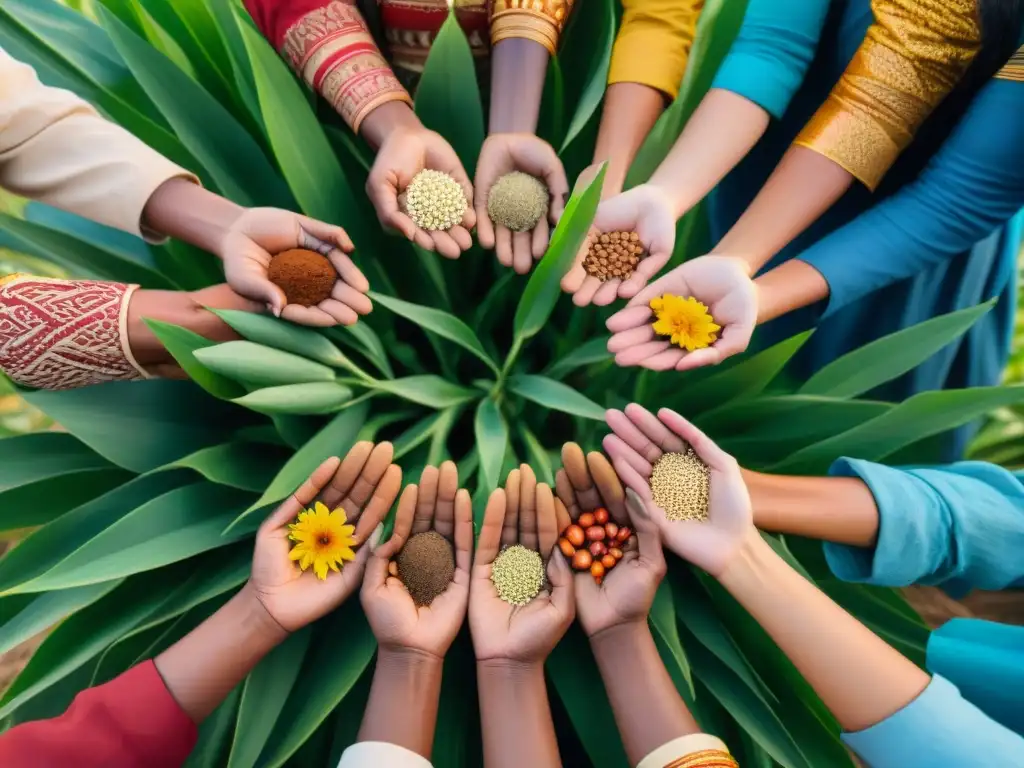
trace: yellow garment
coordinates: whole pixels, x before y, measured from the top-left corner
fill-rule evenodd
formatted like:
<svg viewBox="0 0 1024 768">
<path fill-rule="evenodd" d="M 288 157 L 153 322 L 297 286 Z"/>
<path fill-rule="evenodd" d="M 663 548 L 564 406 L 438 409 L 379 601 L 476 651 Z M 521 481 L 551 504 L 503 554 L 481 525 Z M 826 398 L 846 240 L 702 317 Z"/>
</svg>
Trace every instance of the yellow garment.
<svg viewBox="0 0 1024 768">
<path fill-rule="evenodd" d="M 908 146 L 919 127 L 963 76 L 980 47 L 981 34 L 978 19 L 977 0 L 871 0 L 875 20 L 841 78 L 825 102 L 793 142 L 824 155 L 844 168 L 873 191 L 901 152 Z"/>
<path fill-rule="evenodd" d="M 575 0 L 495 0 L 491 6 L 490 38 L 493 46 L 505 39 L 520 38 L 531 40 L 545 46 L 551 55 L 555 54 L 562 31 L 571 12 Z"/>
<path fill-rule="evenodd" d="M 699 17 L 705 0 L 623 0 L 624 11 L 621 25 L 613 48 L 608 80 L 608 85 L 624 82 L 638 83 L 661 91 L 672 98 L 676 97 L 685 72 Z"/>
<path fill-rule="evenodd" d="M 1013 55 L 1004 67 L 1003 66 L 995 76 L 998 79 L 1002 79 L 1021 82 L 1024 82 L 1024 46 L 1021 46 Z"/>
</svg>

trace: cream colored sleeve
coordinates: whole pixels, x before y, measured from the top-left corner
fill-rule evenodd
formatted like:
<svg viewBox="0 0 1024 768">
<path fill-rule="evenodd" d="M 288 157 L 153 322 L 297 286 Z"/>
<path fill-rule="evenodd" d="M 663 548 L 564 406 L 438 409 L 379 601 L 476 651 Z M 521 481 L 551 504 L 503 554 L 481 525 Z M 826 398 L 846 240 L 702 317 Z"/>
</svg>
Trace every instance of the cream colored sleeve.
<svg viewBox="0 0 1024 768">
<path fill-rule="evenodd" d="M 169 178 L 183 177 L 198 183 L 195 176 L 165 158 L 121 127 L 103 118 L 86 102 L 71 92 L 43 85 L 31 67 L 16 60 L 0 48 L 0 186 L 18 195 L 50 204 L 92 220 L 153 240 L 156 233 L 143 231 L 141 219 L 144 206 L 154 191 Z"/>
<path fill-rule="evenodd" d="M 395 768 L 432 768 L 432 764 L 420 755 L 400 746 L 384 742 L 358 742 L 347 748 L 343 753 L 337 768 Z"/>
<path fill-rule="evenodd" d="M 640 761 L 637 768 L 723 768 L 727 766 L 738 768 L 738 764 L 731 756 L 725 743 L 713 735 L 700 733 L 680 737 L 657 749 Z"/>
</svg>

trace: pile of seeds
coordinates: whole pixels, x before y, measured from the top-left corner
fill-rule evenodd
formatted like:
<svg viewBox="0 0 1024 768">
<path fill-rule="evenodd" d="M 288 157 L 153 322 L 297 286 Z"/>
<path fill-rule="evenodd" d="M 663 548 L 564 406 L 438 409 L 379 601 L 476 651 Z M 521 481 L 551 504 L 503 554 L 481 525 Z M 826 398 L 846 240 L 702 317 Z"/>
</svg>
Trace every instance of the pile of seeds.
<svg viewBox="0 0 1024 768">
<path fill-rule="evenodd" d="M 303 249 L 290 249 L 277 254 L 271 258 L 268 268 L 268 279 L 284 291 L 287 303 L 309 307 L 314 306 L 330 297 L 337 278 L 336 270 L 328 258 L 314 251 Z"/>
<path fill-rule="evenodd" d="M 626 279 L 633 273 L 640 260 L 646 255 L 637 232 L 618 231 L 601 234 L 592 240 L 588 253 L 584 260 L 583 265 L 587 274 L 596 277 L 602 282 L 613 279 Z"/>
<path fill-rule="evenodd" d="M 598 508 L 592 512 L 586 512 L 580 515 L 577 521 L 567 527 L 558 541 L 558 545 L 564 556 L 570 559 L 572 568 L 578 571 L 589 571 L 597 584 L 601 584 L 606 573 L 616 566 L 623 556 L 623 551 L 632 536 L 631 530 L 625 526 L 619 526 L 611 520 L 608 511 L 604 508 Z"/>
<path fill-rule="evenodd" d="M 397 574 L 418 606 L 429 606 L 434 599 L 445 591 L 454 578 L 455 568 L 454 551 L 449 541 L 434 530 L 413 535 L 406 543 L 397 557 Z"/>
<path fill-rule="evenodd" d="M 709 491 L 710 472 L 708 467 L 690 448 L 684 453 L 666 453 L 654 464 L 650 482 L 654 502 L 665 511 L 668 519 L 673 521 L 688 520 L 704 521 L 708 519 Z"/>
<path fill-rule="evenodd" d="M 549 191 L 544 183 L 535 177 L 519 171 L 514 171 L 499 178 L 491 188 L 488 195 L 488 216 L 496 223 L 516 232 L 524 232 L 532 229 L 548 211 Z"/>
<path fill-rule="evenodd" d="M 459 224 L 462 220 L 468 205 L 464 191 L 455 179 L 443 172 L 430 169 L 424 169 L 414 176 L 404 193 L 404 207 L 416 226 L 428 231 L 446 231 Z"/>
<path fill-rule="evenodd" d="M 539 594 L 545 579 L 543 562 L 539 553 L 519 545 L 513 545 L 502 550 L 493 563 L 491 578 L 500 598 L 507 603 L 516 606 L 526 605 Z"/>
</svg>

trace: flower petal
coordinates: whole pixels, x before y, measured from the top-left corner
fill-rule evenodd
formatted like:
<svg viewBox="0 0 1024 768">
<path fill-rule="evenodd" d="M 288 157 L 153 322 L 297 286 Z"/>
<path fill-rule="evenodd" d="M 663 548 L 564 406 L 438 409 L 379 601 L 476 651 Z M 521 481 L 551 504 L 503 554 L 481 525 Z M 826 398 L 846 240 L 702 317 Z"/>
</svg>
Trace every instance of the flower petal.
<svg viewBox="0 0 1024 768">
<path fill-rule="evenodd" d="M 327 563 L 322 559 L 317 559 L 314 564 L 314 570 L 317 576 L 321 580 L 326 580 L 328 571 Z"/>
</svg>

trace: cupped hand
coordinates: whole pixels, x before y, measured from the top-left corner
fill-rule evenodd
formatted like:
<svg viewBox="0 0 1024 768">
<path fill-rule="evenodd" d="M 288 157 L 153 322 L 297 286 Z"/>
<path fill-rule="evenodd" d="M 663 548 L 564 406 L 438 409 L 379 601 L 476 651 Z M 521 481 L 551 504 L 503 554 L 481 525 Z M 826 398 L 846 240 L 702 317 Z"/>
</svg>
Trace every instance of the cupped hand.
<svg viewBox="0 0 1024 768">
<path fill-rule="evenodd" d="M 655 370 L 687 370 L 720 363 L 729 357 L 746 350 L 756 325 L 758 314 L 758 294 L 746 261 L 738 257 L 706 255 L 684 263 L 649 285 L 632 299 L 627 307 L 608 318 L 607 327 L 613 334 L 608 343 L 608 350 L 615 355 L 615 362 L 621 366 L 638 366 Z M 672 294 L 684 298 L 693 297 L 707 306 L 714 321 L 721 328 L 716 341 L 707 347 L 690 352 L 655 334 L 652 325 L 655 319 L 649 301 L 664 294 Z"/>
<path fill-rule="evenodd" d="M 556 475 L 556 490 L 572 521 L 577 521 L 582 513 L 601 507 L 607 509 L 612 520 L 620 526 L 630 526 L 636 535 L 624 549 L 623 557 L 598 585 L 589 572 L 575 573 L 575 588 L 577 617 L 589 637 L 617 625 L 646 621 L 659 584 L 664 576 L 666 568 L 657 525 L 646 513 L 639 499 L 631 503 L 626 501 L 622 485 L 611 464 L 601 453 L 593 452 L 585 456 L 579 446 L 569 442 L 562 449 L 563 468 Z"/>
<path fill-rule="evenodd" d="M 608 305 L 618 298 L 630 298 L 636 295 L 658 271 L 663 268 L 671 256 L 675 242 L 676 220 L 671 202 L 659 188 L 653 185 L 641 185 L 604 201 L 599 205 L 591 231 L 573 266 L 562 280 L 562 290 L 573 294 L 573 301 L 578 307 L 593 304 L 600 306 Z M 603 282 L 585 272 L 583 263 L 594 237 L 602 233 L 614 231 L 635 231 L 648 254 L 637 264 L 634 274 L 625 280 L 610 279 Z"/>
<path fill-rule="evenodd" d="M 471 578 L 469 613 L 470 625 L 477 661 L 500 660 L 527 663 L 542 662 L 566 632 L 574 617 L 573 581 L 570 568 L 556 548 L 558 533 L 556 500 L 549 485 L 537 482 L 533 472 L 526 464 L 510 473 L 504 489 L 497 489 L 490 495 L 478 540 Z M 547 582 L 537 596 L 525 606 L 513 606 L 501 600 L 491 579 L 492 565 L 501 548 L 517 544 L 540 553 L 546 567 Z"/>
<path fill-rule="evenodd" d="M 546 142 L 530 133 L 505 133 L 490 135 L 483 144 L 477 165 L 475 184 L 475 205 L 477 232 L 480 243 L 484 248 L 494 248 L 499 262 L 521 274 L 528 273 L 533 262 L 544 256 L 549 240 L 549 224 L 555 224 L 563 211 L 569 187 L 564 169 L 554 149 Z M 540 219 L 531 231 L 515 232 L 489 219 L 488 200 L 492 186 L 503 176 L 514 171 L 520 171 L 542 180 L 546 185 L 550 194 L 547 216 Z"/>
<path fill-rule="evenodd" d="M 343 229 L 289 211 L 272 208 L 252 208 L 244 211 L 227 230 L 217 250 L 224 263 L 225 274 L 229 285 L 242 296 L 264 302 L 275 315 L 298 324 L 326 327 L 338 324 L 351 325 L 373 308 L 367 294 L 369 282 L 348 255 L 355 248 Z M 311 308 L 288 303 L 283 290 L 268 279 L 268 268 L 273 255 L 295 247 L 316 251 L 327 257 L 337 272 L 338 278 L 329 297 Z"/>
<path fill-rule="evenodd" d="M 723 451 L 708 437 L 680 415 L 670 409 L 661 409 L 656 416 L 638 404 L 629 404 L 624 411 L 609 410 L 605 417 L 613 433 L 604 439 L 604 448 L 612 458 L 615 471 L 627 487 L 633 490 L 642 501 L 649 517 L 656 523 L 665 546 L 678 555 L 716 577 L 720 576 L 751 537 L 758 535 L 754 526 L 750 499 L 739 466 L 734 458 Z M 665 511 L 655 504 L 649 482 L 654 464 L 665 453 L 686 451 L 688 445 L 710 469 L 709 519 L 705 522 L 668 520 Z"/>
<path fill-rule="evenodd" d="M 476 221 L 476 214 L 472 207 L 473 189 L 468 177 L 455 151 L 442 136 L 421 126 L 398 128 L 389 133 L 378 152 L 366 184 L 366 192 L 377 213 L 380 223 L 386 228 L 396 230 L 412 242 L 429 251 L 436 251 L 446 258 L 456 259 L 473 244 L 470 232 Z M 448 174 L 462 186 L 467 200 L 466 212 L 461 223 L 446 231 L 427 231 L 417 227 L 407 213 L 401 211 L 399 198 L 417 174 L 424 169 L 438 170 Z"/>
<path fill-rule="evenodd" d="M 366 543 L 378 528 L 397 497 L 401 484 L 401 469 L 392 462 L 393 448 L 390 443 L 359 442 L 353 447 L 342 461 L 335 456 L 323 462 L 303 485 L 278 508 L 260 527 L 257 536 L 249 585 L 270 616 L 285 630 L 294 631 L 330 612 L 352 595 L 361 583 L 373 542 Z M 292 546 L 288 527 L 303 509 L 310 508 L 318 500 L 331 510 L 344 509 L 348 522 L 355 525 L 356 559 L 346 562 L 339 573 L 331 573 L 322 581 L 311 570 L 302 571 L 289 557 Z"/>
<path fill-rule="evenodd" d="M 458 473 L 455 463 L 448 461 L 439 467 L 425 467 L 418 486 L 411 484 L 401 494 L 392 537 L 371 554 L 361 590 L 361 602 L 379 646 L 383 649 L 419 651 L 443 658 L 465 619 L 468 604 L 473 534 L 471 499 L 467 490 L 458 488 Z M 396 557 L 411 536 L 434 530 L 454 545 L 456 569 L 452 583 L 427 606 L 418 606 L 400 579 L 388 574 L 389 562 Z"/>
</svg>

